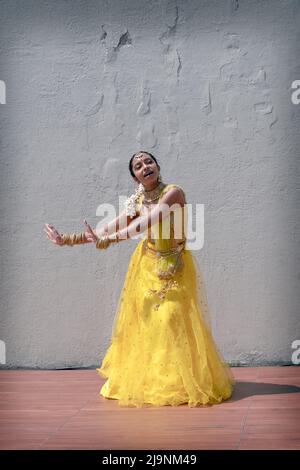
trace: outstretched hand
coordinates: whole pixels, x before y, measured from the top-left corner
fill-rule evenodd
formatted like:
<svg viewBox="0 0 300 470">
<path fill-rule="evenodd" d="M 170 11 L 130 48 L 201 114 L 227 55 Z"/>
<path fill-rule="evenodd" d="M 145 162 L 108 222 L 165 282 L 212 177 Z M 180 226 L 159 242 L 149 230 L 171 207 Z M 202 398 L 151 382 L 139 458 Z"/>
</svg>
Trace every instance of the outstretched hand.
<svg viewBox="0 0 300 470">
<path fill-rule="evenodd" d="M 98 239 L 96 232 L 93 230 L 91 226 L 87 223 L 86 219 L 84 219 L 85 229 L 86 227 L 85 236 L 88 241 L 88 242 L 92 242 L 96 243 Z"/>
<path fill-rule="evenodd" d="M 44 230 L 46 233 L 49 240 L 53 243 L 57 245 L 61 245 L 62 243 L 62 235 L 58 233 L 58 232 L 52 224 L 49 224 L 45 223 L 46 230 L 44 227 Z"/>
<path fill-rule="evenodd" d="M 64 244 L 63 239 L 63 235 L 65 234 L 60 234 L 55 228 L 52 224 L 49 224 L 45 223 L 45 227 L 44 230 L 46 233 L 49 240 L 56 245 L 61 246 Z M 88 225 L 85 220 L 87 230 L 84 232 L 85 238 L 87 243 L 90 243 L 94 241 L 92 238 L 92 233 L 96 238 L 96 242 L 98 238 L 89 225 Z"/>
</svg>

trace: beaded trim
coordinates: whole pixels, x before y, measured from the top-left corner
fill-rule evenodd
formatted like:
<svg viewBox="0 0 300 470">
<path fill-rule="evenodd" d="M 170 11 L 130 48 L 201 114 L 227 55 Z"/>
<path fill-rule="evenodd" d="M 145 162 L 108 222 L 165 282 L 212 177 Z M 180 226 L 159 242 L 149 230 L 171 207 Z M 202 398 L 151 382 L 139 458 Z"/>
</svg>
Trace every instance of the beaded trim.
<svg viewBox="0 0 300 470">
<path fill-rule="evenodd" d="M 185 247 L 185 243 L 173 249 L 161 251 L 157 251 L 147 246 L 147 239 L 145 239 L 143 243 L 146 250 L 152 255 L 157 258 L 157 263 L 159 263 L 159 259 L 165 259 L 170 256 L 175 255 L 175 261 L 166 269 L 162 269 L 158 266 L 156 273 L 159 279 L 164 280 L 169 280 L 173 278 L 177 271 L 179 271 L 183 266 L 182 253 Z"/>
<path fill-rule="evenodd" d="M 185 245 L 185 243 L 183 243 L 174 248 L 167 250 L 157 250 L 151 247 L 147 244 L 147 238 L 146 240 L 145 238 L 144 243 L 145 248 L 156 256 L 159 257 L 166 257 L 170 255 L 175 254 L 182 251 L 184 249 Z"/>
</svg>

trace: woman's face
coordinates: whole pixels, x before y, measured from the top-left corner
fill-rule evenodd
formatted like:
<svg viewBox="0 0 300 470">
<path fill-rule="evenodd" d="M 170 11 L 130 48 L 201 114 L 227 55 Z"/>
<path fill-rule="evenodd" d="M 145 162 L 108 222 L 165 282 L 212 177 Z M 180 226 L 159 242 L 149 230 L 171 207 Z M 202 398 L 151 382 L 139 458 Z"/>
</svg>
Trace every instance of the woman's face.
<svg viewBox="0 0 300 470">
<path fill-rule="evenodd" d="M 144 153 L 140 153 L 134 157 L 132 164 L 133 171 L 138 182 L 143 184 L 143 186 L 150 189 L 156 186 L 159 173 L 159 169 L 156 163 L 152 158 L 152 157 Z"/>
</svg>

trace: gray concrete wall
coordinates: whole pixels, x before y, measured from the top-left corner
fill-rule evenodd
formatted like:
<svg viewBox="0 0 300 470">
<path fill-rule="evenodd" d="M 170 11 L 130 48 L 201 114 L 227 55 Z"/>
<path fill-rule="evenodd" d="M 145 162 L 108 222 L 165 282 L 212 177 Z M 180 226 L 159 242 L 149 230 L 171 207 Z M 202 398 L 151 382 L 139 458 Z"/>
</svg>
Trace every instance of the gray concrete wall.
<svg viewBox="0 0 300 470">
<path fill-rule="evenodd" d="M 299 151 L 300 106 L 291 102 L 292 82 L 300 79 L 299 44 L 300 1 L 122 1 L 88 1 L 2 0 L 0 4 L 0 79 L 6 83 L 6 104 L 0 104 L 1 148 L 1 339 L 6 344 L 6 367 L 58 368 L 99 366 L 109 343 L 113 318 L 129 260 L 137 242 L 132 240 L 102 252 L 89 245 L 71 248 L 54 247 L 43 232 L 43 222 L 53 223 L 60 231 L 82 231 L 84 217 L 95 226 L 99 220 L 95 210 L 101 202 L 118 203 L 117 194 L 130 194 L 135 186 L 127 169 L 129 157 L 141 148 L 151 152 L 160 160 L 163 181 L 179 183 L 185 190 L 188 202 L 205 204 L 205 241 L 203 249 L 194 253 L 202 268 L 206 281 L 214 335 L 225 358 L 232 364 L 287 364 L 291 362 L 291 341 L 300 338 L 299 315 Z"/>
</svg>

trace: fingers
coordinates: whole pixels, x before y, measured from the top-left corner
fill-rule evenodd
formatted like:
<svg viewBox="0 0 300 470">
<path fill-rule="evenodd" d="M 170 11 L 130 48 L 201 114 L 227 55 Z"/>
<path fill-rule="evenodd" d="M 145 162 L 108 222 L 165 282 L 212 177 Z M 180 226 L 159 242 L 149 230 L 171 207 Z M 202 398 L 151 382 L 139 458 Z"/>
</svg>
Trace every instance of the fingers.
<svg viewBox="0 0 300 470">
<path fill-rule="evenodd" d="M 92 235 L 88 233 L 86 233 L 85 236 L 88 241 L 94 241 L 95 239 L 96 238 Z"/>
<path fill-rule="evenodd" d="M 44 227 L 44 230 L 47 235 L 47 236 L 51 242 L 52 241 L 55 244 L 59 244 L 59 239 L 60 241 L 61 236 L 51 223 L 49 224 L 45 223 L 46 230 Z"/>
<path fill-rule="evenodd" d="M 50 234 L 55 233 L 55 229 L 53 225 L 47 224 L 45 224 L 46 228 L 47 228 L 47 232 Z"/>
<path fill-rule="evenodd" d="M 89 243 L 98 241 L 97 240 L 97 237 L 94 232 L 91 226 L 87 223 L 86 219 L 84 219 L 85 228 L 86 228 L 85 236 L 87 240 Z"/>
<path fill-rule="evenodd" d="M 87 222 L 85 218 L 84 221 L 84 223 L 88 231 L 92 234 L 93 234 L 93 231 L 91 227 Z"/>
<path fill-rule="evenodd" d="M 48 234 L 46 230 L 44 230 L 46 233 L 48 239 L 53 242 L 54 241 L 52 237 Z"/>
<path fill-rule="evenodd" d="M 86 219 L 84 219 L 84 223 L 87 231 L 88 232 L 86 236 L 87 238 L 91 238 L 89 237 L 89 233 L 92 239 L 92 241 L 94 241 L 98 238 L 95 235 L 95 234 L 91 226 L 87 223 Z"/>
<path fill-rule="evenodd" d="M 46 223 L 45 225 L 48 229 L 50 231 L 58 235 L 60 234 L 58 232 L 52 224 L 48 224 Z"/>
<path fill-rule="evenodd" d="M 47 230 L 43 230 L 46 232 L 47 236 L 47 237 L 52 243 L 57 244 L 57 242 L 50 237 L 46 231 Z"/>
<path fill-rule="evenodd" d="M 44 229 L 44 231 L 47 235 L 48 238 L 51 239 L 53 238 L 53 236 L 52 232 L 48 231 L 49 230 Z"/>
<path fill-rule="evenodd" d="M 47 230 L 49 229 L 44 229 L 45 233 L 46 232 L 49 236 L 51 232 L 49 231 Z"/>
<path fill-rule="evenodd" d="M 45 230 L 47 234 L 51 237 L 55 236 L 54 235 L 53 231 L 50 229 L 46 230 Z"/>
</svg>

